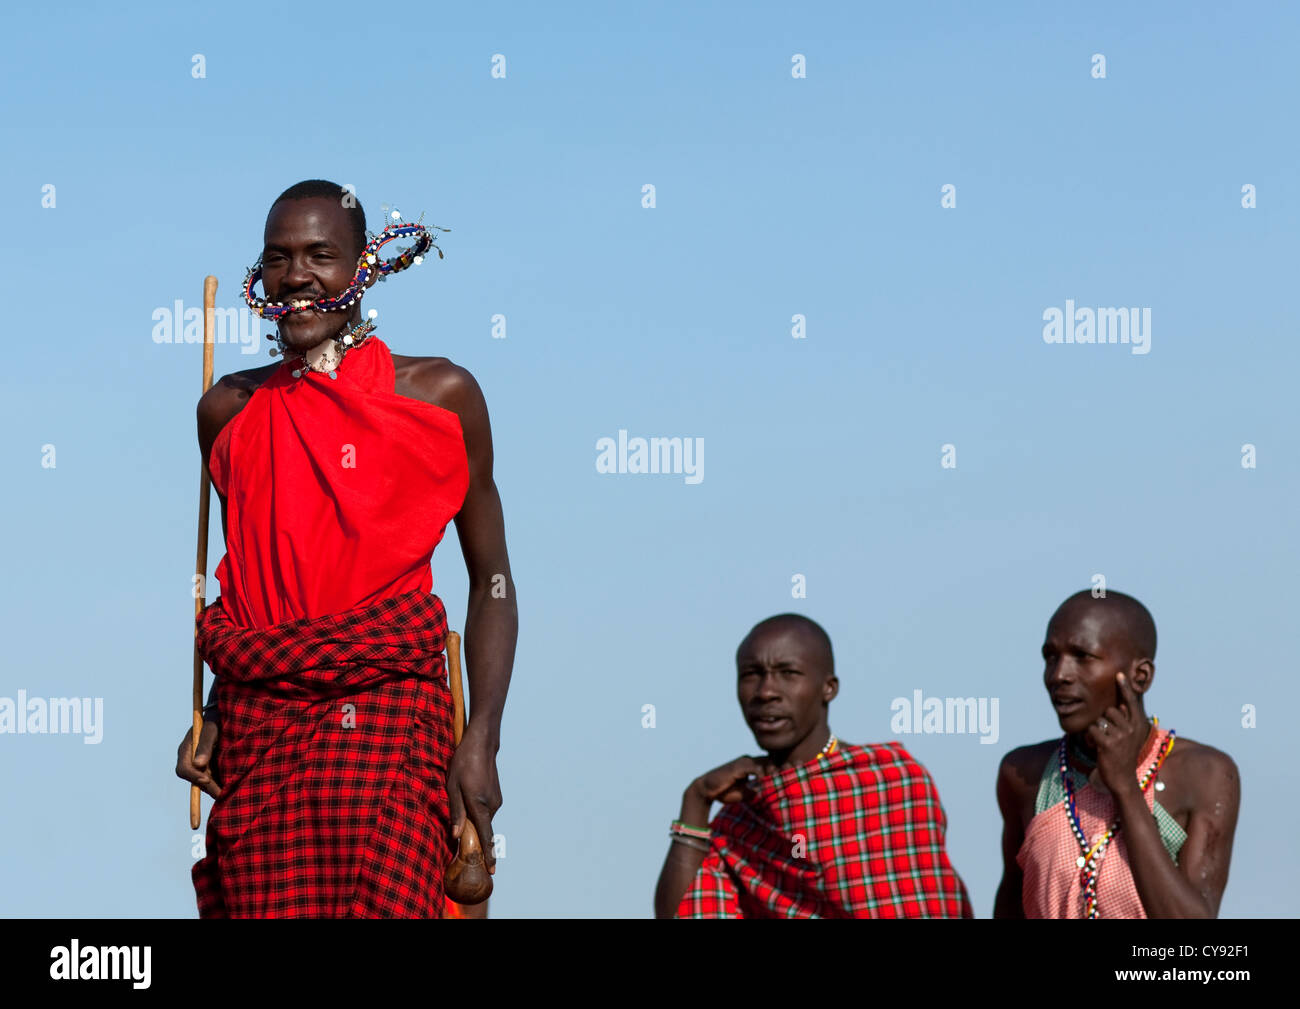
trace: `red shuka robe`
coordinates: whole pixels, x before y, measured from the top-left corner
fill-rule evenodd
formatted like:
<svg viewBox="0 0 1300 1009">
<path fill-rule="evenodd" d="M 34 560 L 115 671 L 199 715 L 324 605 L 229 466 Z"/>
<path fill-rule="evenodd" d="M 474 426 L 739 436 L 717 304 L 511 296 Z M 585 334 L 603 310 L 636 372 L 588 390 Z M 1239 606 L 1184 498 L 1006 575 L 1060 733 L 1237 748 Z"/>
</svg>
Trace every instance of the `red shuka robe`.
<svg viewBox="0 0 1300 1009">
<path fill-rule="evenodd" d="M 760 779 L 750 800 L 724 805 L 711 824 L 710 850 L 675 912 L 677 918 L 968 918 L 973 916 L 965 885 L 950 863 L 945 847 L 946 817 L 930 774 L 898 742 L 864 745 L 841 744 L 835 752 Z"/>
<path fill-rule="evenodd" d="M 208 463 L 214 484 L 227 501 L 227 552 L 216 571 L 222 595 L 202 612 L 197 627 L 199 650 L 215 671 L 221 726 L 214 772 L 224 791 L 209 814 L 206 855 L 192 870 L 201 917 L 368 916 L 438 917 L 443 906 L 442 871 L 450 855 L 445 774 L 452 753 L 450 700 L 444 665 L 445 615 L 432 589 L 431 555 L 466 496 L 469 469 L 459 418 L 451 411 L 395 394 L 392 355 L 374 336 L 345 355 L 334 379 L 314 371 L 291 377 L 300 360 L 285 361 L 218 435 Z"/>
<path fill-rule="evenodd" d="M 312 371 L 295 380 L 290 372 L 302 362 L 285 361 L 216 437 L 208 464 L 213 484 L 227 502 L 227 552 L 215 571 L 227 609 L 235 623 L 253 628 L 335 613 L 414 590 L 432 591 L 431 557 L 448 523 L 461 508 L 468 485 L 468 465 L 459 417 L 450 410 L 395 394 L 392 356 L 384 342 L 373 336 L 345 355 L 334 380 Z"/>
</svg>

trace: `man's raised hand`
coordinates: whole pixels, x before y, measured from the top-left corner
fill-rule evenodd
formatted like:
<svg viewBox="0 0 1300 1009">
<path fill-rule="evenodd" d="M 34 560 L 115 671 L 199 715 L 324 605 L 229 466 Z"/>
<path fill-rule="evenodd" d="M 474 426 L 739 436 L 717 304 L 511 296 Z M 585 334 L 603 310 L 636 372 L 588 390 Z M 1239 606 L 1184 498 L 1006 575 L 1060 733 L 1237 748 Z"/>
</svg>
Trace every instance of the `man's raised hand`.
<svg viewBox="0 0 1300 1009">
<path fill-rule="evenodd" d="M 1113 793 L 1120 793 L 1128 789 L 1137 789 L 1136 770 L 1138 760 L 1148 739 L 1150 727 L 1140 714 L 1142 710 L 1137 696 L 1128 679 L 1122 672 L 1116 677 L 1120 695 L 1120 704 L 1107 709 L 1102 717 L 1088 727 L 1087 733 L 1097 750 L 1097 771 L 1106 787 Z"/>
<path fill-rule="evenodd" d="M 746 756 L 742 756 L 710 771 L 696 779 L 690 788 L 700 800 L 709 803 L 717 801 L 725 804 L 744 800 L 749 793 L 747 782 L 749 775 L 764 776 L 770 773 L 771 769 L 768 761 Z"/>
</svg>

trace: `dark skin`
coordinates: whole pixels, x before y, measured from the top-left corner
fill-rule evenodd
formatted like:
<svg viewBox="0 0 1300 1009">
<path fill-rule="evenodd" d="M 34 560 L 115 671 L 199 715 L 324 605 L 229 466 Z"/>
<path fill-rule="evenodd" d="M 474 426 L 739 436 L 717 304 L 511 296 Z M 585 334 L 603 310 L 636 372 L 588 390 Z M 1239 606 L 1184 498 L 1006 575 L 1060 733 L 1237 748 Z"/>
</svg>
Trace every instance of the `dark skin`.
<svg viewBox="0 0 1300 1009">
<path fill-rule="evenodd" d="M 469 819 L 479 833 L 489 869 L 495 871 L 491 821 L 502 800 L 496 765 L 502 715 L 513 664 L 518 625 L 517 608 L 506 545 L 502 507 L 493 476 L 493 450 L 488 410 L 479 386 L 468 371 L 441 357 L 409 357 L 393 354 L 396 394 L 448 409 L 460 418 L 469 465 L 469 485 L 465 499 L 454 521 L 469 576 L 469 596 L 463 637 L 472 713 L 447 773 L 453 844 Z M 341 293 L 352 280 L 360 250 L 341 202 L 330 197 L 282 201 L 273 207 L 266 224 L 262 279 L 270 301 L 312 300 Z M 277 363 L 224 376 L 200 399 L 197 410 L 199 448 L 206 468 L 217 434 L 242 410 L 256 390 L 282 365 Z M 319 345 L 362 319 L 358 304 L 349 313 L 312 311 L 288 316 L 279 326 L 287 361 Z M 219 718 L 205 721 L 196 755 L 191 759 L 191 728 L 178 749 L 176 774 L 216 798 L 222 793 L 215 771 Z M 505 598 L 492 598 L 492 580 L 497 574 L 505 577 Z M 226 534 L 226 499 L 221 497 L 222 530 Z"/>
<path fill-rule="evenodd" d="M 1067 600 L 1051 619 L 1043 646 L 1044 680 L 1063 731 L 1097 762 L 1088 784 L 1111 793 L 1128 852 L 1130 867 L 1144 909 L 1150 918 L 1216 918 L 1227 879 L 1240 798 L 1237 766 L 1227 754 L 1179 735 L 1156 779 L 1166 787 L 1155 798 L 1188 833 L 1176 866 L 1164 847 L 1136 777 L 1140 762 L 1144 770 L 1154 758 L 1154 730 L 1148 723 L 1143 700 L 1156 674 L 1154 662 L 1145 656 L 1123 614 L 1084 593 Z M 1035 798 L 1045 763 L 1058 750 L 1059 738 L 1010 751 L 1001 761 L 996 792 L 1004 821 L 1002 844 L 1005 871 L 995 899 L 994 917 L 1023 918 L 1022 873 L 1015 860 L 1034 812 Z"/>
<path fill-rule="evenodd" d="M 798 623 L 777 623 L 756 627 L 740 644 L 737 654 L 737 692 L 741 710 L 765 756 L 741 756 L 696 778 L 684 791 L 679 818 L 684 824 L 707 826 L 712 804 L 744 801 L 751 793 L 750 776 L 761 777 L 810 761 L 823 749 L 829 737 L 828 705 L 838 692 L 838 680 L 834 675 L 831 658 L 817 636 Z M 671 843 L 655 892 L 655 918 L 672 918 L 704 859 L 705 851 L 675 841 Z"/>
</svg>

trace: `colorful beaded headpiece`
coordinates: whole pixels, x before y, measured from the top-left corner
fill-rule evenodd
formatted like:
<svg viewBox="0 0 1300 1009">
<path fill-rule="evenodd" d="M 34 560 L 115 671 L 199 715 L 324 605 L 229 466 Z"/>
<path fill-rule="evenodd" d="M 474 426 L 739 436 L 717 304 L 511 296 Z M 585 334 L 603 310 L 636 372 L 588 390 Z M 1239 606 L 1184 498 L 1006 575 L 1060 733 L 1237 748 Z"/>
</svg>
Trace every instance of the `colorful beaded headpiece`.
<svg viewBox="0 0 1300 1009">
<path fill-rule="evenodd" d="M 367 232 L 368 242 L 360 256 L 353 279 L 341 294 L 312 301 L 301 300 L 287 305 L 254 296 L 253 289 L 262 278 L 262 262 L 260 258 L 247 272 L 244 288 L 244 295 L 249 309 L 262 318 L 276 321 L 292 313 L 311 310 L 332 311 L 347 309 L 362 298 L 366 284 L 375 273 L 382 282 L 390 275 L 422 262 L 424 254 L 431 248 L 436 249 L 441 260 L 444 255 L 434 241 L 429 229 L 421 223 L 401 222 L 399 213 L 393 211 L 394 220 L 377 235 Z M 379 260 L 378 253 L 385 244 L 402 238 L 414 238 L 413 244 L 399 255 L 387 260 Z M 433 230 L 446 231 L 451 230 L 432 225 Z"/>
</svg>

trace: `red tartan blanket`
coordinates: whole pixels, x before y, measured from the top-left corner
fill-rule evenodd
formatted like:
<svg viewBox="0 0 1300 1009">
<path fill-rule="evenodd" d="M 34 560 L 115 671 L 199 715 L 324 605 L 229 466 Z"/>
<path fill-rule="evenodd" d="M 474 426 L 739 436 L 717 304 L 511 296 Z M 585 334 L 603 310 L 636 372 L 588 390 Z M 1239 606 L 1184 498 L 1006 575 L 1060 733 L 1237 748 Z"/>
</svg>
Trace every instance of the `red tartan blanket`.
<svg viewBox="0 0 1300 1009">
<path fill-rule="evenodd" d="M 898 742 L 861 746 L 842 744 L 835 753 L 759 780 L 753 801 L 724 805 L 711 824 L 711 848 L 675 914 L 680 918 L 829 918 L 974 917 L 964 884 L 950 864 L 944 846 L 946 819 L 931 777 Z"/>
<path fill-rule="evenodd" d="M 208 816 L 206 855 L 192 869 L 200 917 L 439 917 L 443 906 L 442 875 L 450 855 L 446 773 L 453 751 L 450 696 L 445 671 L 446 616 L 439 598 L 417 590 L 347 612 L 255 629 L 235 626 L 218 598 L 197 619 L 197 646 L 217 678 L 217 700 L 221 724 L 213 771 L 223 790 Z"/>
</svg>

